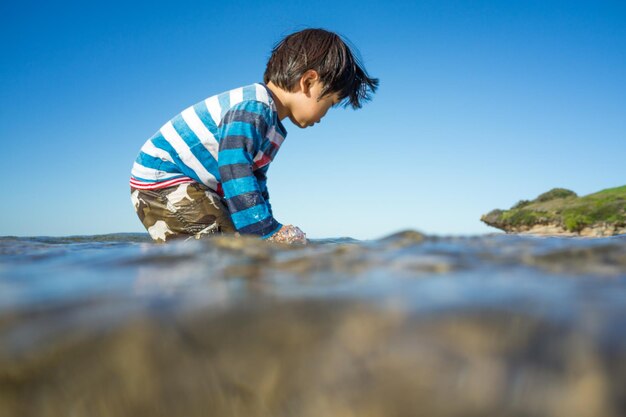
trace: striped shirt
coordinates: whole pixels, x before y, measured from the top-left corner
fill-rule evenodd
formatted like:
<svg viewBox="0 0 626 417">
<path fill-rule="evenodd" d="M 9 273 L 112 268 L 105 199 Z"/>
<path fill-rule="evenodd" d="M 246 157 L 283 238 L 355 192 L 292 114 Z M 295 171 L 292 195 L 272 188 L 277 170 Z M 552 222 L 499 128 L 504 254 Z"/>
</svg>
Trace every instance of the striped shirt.
<svg viewBox="0 0 626 417">
<path fill-rule="evenodd" d="M 240 233 L 256 235 L 266 238 L 275 233 L 281 226 L 273 217 L 267 186 L 267 170 L 285 138 L 287 133 L 278 116 L 276 105 L 271 92 L 264 83 L 255 83 L 212 96 L 186 109 L 169 121 L 147 140 L 136 159 L 131 172 L 130 185 L 137 189 L 158 189 L 188 182 L 199 182 L 220 194 L 225 200 L 235 227 Z"/>
</svg>

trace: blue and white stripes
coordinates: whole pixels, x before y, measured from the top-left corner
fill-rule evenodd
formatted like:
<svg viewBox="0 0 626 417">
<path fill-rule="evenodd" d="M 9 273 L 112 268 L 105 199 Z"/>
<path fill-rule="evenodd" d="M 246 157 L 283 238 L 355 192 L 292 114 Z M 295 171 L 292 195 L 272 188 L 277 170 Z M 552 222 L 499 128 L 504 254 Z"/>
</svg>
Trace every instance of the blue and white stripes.
<svg viewBox="0 0 626 417">
<path fill-rule="evenodd" d="M 222 190 L 234 224 L 240 233 L 270 237 L 281 225 L 273 218 L 266 185 L 266 175 L 267 169 L 287 134 L 278 117 L 276 107 L 269 90 L 264 84 L 256 83 L 212 96 L 186 109 L 168 122 L 144 144 L 133 166 L 131 174 L 131 186 L 140 189 L 162 188 L 185 182 L 195 181 L 203 184 L 221 194 Z"/>
</svg>

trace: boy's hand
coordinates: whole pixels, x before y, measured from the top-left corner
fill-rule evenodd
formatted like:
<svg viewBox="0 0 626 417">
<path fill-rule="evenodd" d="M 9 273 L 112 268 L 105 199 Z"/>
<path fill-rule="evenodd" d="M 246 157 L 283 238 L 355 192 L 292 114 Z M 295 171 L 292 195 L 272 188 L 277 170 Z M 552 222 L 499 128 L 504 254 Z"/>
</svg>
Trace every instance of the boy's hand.
<svg viewBox="0 0 626 417">
<path fill-rule="evenodd" d="M 274 242 L 281 243 L 296 243 L 305 244 L 307 243 L 306 234 L 302 230 L 295 226 L 291 225 L 284 225 L 273 235 L 269 238 L 267 240 Z"/>
</svg>

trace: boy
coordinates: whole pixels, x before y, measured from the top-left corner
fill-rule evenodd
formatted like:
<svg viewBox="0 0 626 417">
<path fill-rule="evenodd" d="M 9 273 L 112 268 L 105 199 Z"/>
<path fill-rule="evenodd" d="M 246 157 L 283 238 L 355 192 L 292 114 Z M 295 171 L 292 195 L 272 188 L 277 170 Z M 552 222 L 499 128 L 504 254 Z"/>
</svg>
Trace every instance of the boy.
<svg viewBox="0 0 626 417">
<path fill-rule="evenodd" d="M 378 79 L 370 78 L 348 47 L 338 35 L 322 29 L 307 29 L 289 35 L 276 45 L 267 64 L 262 83 L 256 83 L 217 94 L 188 108 L 169 121 L 144 144 L 133 166 L 130 182 L 132 202 L 141 221 L 153 239 L 160 242 L 179 237 L 199 237 L 215 233 L 235 233 L 253 235 L 276 242 L 307 242 L 304 233 L 296 226 L 280 224 L 273 216 L 267 186 L 267 170 L 288 133 L 281 121 L 286 117 L 302 129 L 319 122 L 330 108 L 342 104 L 357 109 L 378 87 Z"/>
</svg>

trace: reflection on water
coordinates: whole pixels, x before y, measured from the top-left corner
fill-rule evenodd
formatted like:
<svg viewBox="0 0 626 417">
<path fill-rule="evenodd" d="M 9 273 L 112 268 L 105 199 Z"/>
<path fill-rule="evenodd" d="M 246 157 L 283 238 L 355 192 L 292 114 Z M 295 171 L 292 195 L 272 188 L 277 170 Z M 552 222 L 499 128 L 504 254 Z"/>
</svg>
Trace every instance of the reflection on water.
<svg viewBox="0 0 626 417">
<path fill-rule="evenodd" d="M 60 238 L 0 238 L 0 415 L 152 416 L 157 415 L 265 416 L 522 415 L 563 416 L 618 416 L 626 411 L 626 236 L 597 239 L 555 238 L 503 235 L 464 237 L 432 237 L 408 231 L 377 240 L 330 239 L 315 241 L 305 247 L 283 247 L 252 239 L 221 237 L 156 246 L 143 233 Z"/>
</svg>

